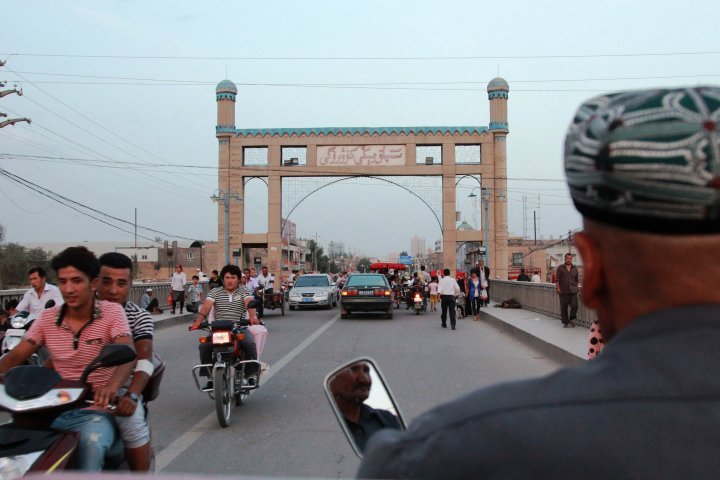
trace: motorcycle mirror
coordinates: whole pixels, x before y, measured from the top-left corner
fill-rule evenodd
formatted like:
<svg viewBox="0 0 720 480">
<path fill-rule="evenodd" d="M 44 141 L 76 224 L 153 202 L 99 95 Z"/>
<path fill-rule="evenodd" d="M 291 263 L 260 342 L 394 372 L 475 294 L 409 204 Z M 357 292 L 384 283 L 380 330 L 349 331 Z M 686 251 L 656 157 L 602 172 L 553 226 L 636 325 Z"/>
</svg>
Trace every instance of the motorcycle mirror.
<svg viewBox="0 0 720 480">
<path fill-rule="evenodd" d="M 361 458 L 369 437 L 379 430 L 386 428 L 402 430 L 406 429 L 406 423 L 388 386 L 379 369 L 371 358 L 363 357 L 351 361 L 330 372 L 325 379 L 324 386 L 325 392 L 341 428 L 355 453 Z"/>
<path fill-rule="evenodd" d="M 104 346 L 98 356 L 90 362 L 81 375 L 80 381 L 85 382 L 90 373 L 98 368 L 105 367 L 112 367 L 131 362 L 136 358 L 136 353 L 133 347 L 127 344 L 109 344 Z"/>
<path fill-rule="evenodd" d="M 255 299 L 253 300 L 252 300 L 248 303 L 247 308 L 258 308 L 263 305 L 262 301 Z"/>
<path fill-rule="evenodd" d="M 54 307 L 56 303 L 55 303 L 54 299 L 49 299 L 45 304 L 44 308 L 47 309 Z"/>
</svg>

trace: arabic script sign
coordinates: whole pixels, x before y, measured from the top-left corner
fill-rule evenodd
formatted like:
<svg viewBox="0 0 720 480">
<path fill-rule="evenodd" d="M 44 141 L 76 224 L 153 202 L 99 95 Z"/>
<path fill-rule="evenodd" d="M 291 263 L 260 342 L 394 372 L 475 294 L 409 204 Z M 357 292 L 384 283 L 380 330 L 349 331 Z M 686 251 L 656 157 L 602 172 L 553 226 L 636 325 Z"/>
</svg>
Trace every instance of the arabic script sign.
<svg viewBox="0 0 720 480">
<path fill-rule="evenodd" d="M 367 145 L 363 146 L 317 146 L 317 166 L 390 166 L 405 165 L 406 161 L 406 151 L 404 145 Z"/>
</svg>

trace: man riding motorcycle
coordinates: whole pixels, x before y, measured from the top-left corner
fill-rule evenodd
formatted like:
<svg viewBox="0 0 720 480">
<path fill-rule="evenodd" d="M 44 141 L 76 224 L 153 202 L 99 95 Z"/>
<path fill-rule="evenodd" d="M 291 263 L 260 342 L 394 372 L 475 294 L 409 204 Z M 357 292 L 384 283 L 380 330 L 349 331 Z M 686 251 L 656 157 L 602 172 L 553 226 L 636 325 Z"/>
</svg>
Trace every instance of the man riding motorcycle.
<svg viewBox="0 0 720 480">
<path fill-rule="evenodd" d="M 203 320 L 206 320 L 211 310 L 214 309 L 215 319 L 238 321 L 247 319 L 250 325 L 260 325 L 253 308 L 248 308 L 248 304 L 253 300 L 253 296 L 246 288 L 239 285 L 239 280 L 242 274 L 238 266 L 232 265 L 226 265 L 221 271 L 220 277 L 223 281 L 223 286 L 210 291 L 197 316 L 190 328 L 191 331 L 199 328 Z M 256 344 L 253 335 L 246 335 L 239 343 L 240 347 L 244 352 L 247 360 L 258 360 Z M 199 351 L 201 364 L 212 364 L 212 342 L 199 343 Z M 257 385 L 257 364 L 251 361 L 246 368 L 248 385 L 253 386 Z M 204 390 L 211 389 L 213 385 L 210 379 L 205 386 Z M 205 372 L 206 377 L 211 372 Z"/>
<path fill-rule="evenodd" d="M 132 471 L 149 471 L 151 462 L 151 455 L 150 433 L 145 410 L 141 401 L 141 396 L 154 370 L 153 357 L 153 323 L 149 313 L 137 305 L 127 300 L 132 281 L 132 260 L 124 254 L 110 251 L 99 258 L 101 267 L 99 276 L 98 295 L 100 299 L 123 305 L 129 323 L 137 356 L 136 366 L 130 382 L 121 389 L 116 407 L 117 423 L 126 448 L 126 458 Z"/>
<path fill-rule="evenodd" d="M 43 346 L 47 347 L 54 362 L 53 367 L 63 379 L 78 380 L 91 360 L 97 357 L 103 346 L 112 343 L 120 343 L 132 346 L 131 334 L 125 314 L 120 305 L 93 299 L 100 267 L 94 255 L 84 247 L 70 247 L 54 257 L 52 263 L 65 304 L 43 311 L 19 344 L 0 360 L 0 373 L 5 373 L 13 367 L 20 365 Z M 52 424 L 53 429 L 75 431 L 80 435 L 77 464 L 80 470 L 98 471 L 102 469 L 105 455 L 115 440 L 115 427 L 112 415 L 105 409 L 116 397 L 118 391 L 128 377 L 135 363 L 131 362 L 114 368 L 102 368 L 93 372 L 88 379 L 93 386 L 93 405 L 87 408 L 69 410 L 59 415 Z"/>
</svg>

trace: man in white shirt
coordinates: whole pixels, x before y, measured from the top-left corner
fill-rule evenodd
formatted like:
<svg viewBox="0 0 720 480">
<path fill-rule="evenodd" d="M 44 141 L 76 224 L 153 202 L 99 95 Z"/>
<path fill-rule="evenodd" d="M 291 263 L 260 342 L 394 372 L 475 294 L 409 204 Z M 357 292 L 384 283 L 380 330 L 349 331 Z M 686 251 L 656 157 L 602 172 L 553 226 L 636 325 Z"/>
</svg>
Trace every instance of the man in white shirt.
<svg viewBox="0 0 720 480">
<path fill-rule="evenodd" d="M 446 323 L 448 311 L 449 310 L 451 329 L 456 331 L 456 307 L 455 296 L 460 290 L 458 283 L 450 274 L 450 270 L 446 267 L 443 271 L 443 277 L 438 284 L 438 291 L 441 301 L 441 324 L 442 328 L 447 328 L 447 323 Z"/>
<path fill-rule="evenodd" d="M 53 300 L 56 305 L 62 305 L 64 301 L 59 289 L 56 286 L 46 283 L 46 272 L 40 267 L 34 267 L 28 271 L 28 278 L 32 288 L 26 292 L 17 307 L 17 311 L 26 311 L 36 314 L 45 309 L 45 305 L 49 300 Z"/>
</svg>

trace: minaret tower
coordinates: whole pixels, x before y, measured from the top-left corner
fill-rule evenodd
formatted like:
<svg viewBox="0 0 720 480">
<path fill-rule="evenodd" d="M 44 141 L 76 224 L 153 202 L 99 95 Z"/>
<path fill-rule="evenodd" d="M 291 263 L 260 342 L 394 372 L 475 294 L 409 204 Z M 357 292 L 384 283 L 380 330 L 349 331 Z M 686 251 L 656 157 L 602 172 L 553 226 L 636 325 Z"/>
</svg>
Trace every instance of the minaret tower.
<svg viewBox="0 0 720 480">
<path fill-rule="evenodd" d="M 237 166 L 231 165 L 231 154 L 230 143 L 236 129 L 235 124 L 235 104 L 238 91 L 235 83 L 227 79 L 220 82 L 216 88 L 217 115 L 216 134 L 219 144 L 218 173 L 218 190 L 214 196 L 219 200 L 218 217 L 218 240 L 223 247 L 218 248 L 218 265 L 224 264 L 225 252 L 223 241 L 226 237 L 226 228 L 229 228 L 229 250 L 239 247 L 240 240 L 244 222 L 243 215 L 244 211 L 242 203 L 230 202 L 230 192 L 242 198 L 244 194 L 241 181 L 239 192 L 236 184 L 231 185 L 230 169 Z M 225 208 L 228 208 L 229 225 L 226 225 Z M 238 245 L 233 245 L 234 241 Z"/>
<path fill-rule="evenodd" d="M 483 187 L 490 188 L 490 197 L 489 214 L 493 220 L 494 231 L 490 232 L 490 260 L 491 278 L 507 279 L 508 267 L 508 249 L 507 245 L 508 235 L 507 206 L 507 173 L 506 140 L 509 130 L 507 115 L 507 105 L 509 89 L 508 83 L 502 78 L 496 77 L 488 83 L 487 89 L 490 107 L 490 119 L 489 128 L 494 140 L 494 179 L 482 179 Z"/>
</svg>

